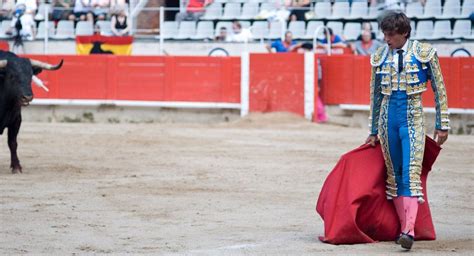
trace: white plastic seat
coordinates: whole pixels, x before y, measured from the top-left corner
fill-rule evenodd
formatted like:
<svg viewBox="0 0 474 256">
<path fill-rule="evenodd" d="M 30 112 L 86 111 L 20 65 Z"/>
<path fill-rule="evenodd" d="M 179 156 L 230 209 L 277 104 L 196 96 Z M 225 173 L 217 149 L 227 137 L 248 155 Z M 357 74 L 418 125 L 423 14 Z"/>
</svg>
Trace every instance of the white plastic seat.
<svg viewBox="0 0 474 256">
<path fill-rule="evenodd" d="M 433 22 L 431 21 L 418 21 L 416 29 L 416 34 L 415 38 L 418 39 L 431 39 L 433 34 L 434 29 L 433 26 Z"/>
<path fill-rule="evenodd" d="M 189 39 L 196 35 L 196 22 L 194 21 L 183 21 L 179 24 L 178 33 L 177 35 L 172 38 L 175 39 L 182 40 L 185 39 Z"/>
<path fill-rule="evenodd" d="M 277 9 L 277 7 L 275 3 L 273 2 L 265 2 L 261 4 L 260 11 L 273 11 Z"/>
<path fill-rule="evenodd" d="M 331 16 L 331 3 L 329 2 L 316 2 L 314 9 L 316 19 L 323 19 Z"/>
<path fill-rule="evenodd" d="M 205 12 L 201 19 L 209 19 L 207 20 L 217 19 L 221 17 L 222 13 L 222 4 L 217 2 L 211 4 L 205 8 Z"/>
<path fill-rule="evenodd" d="M 266 38 L 269 39 L 274 39 L 281 38 L 282 33 L 284 33 L 286 29 L 286 23 L 283 23 L 283 28 L 281 22 L 271 22 L 270 25 L 270 29 L 268 34 Z"/>
<path fill-rule="evenodd" d="M 416 36 L 416 28 L 415 21 L 411 20 L 413 21 L 410 21 L 411 31 L 410 36 L 411 38 L 415 38 Z"/>
<path fill-rule="evenodd" d="M 238 18 L 243 19 L 252 19 L 258 15 L 259 7 L 258 3 L 244 3 L 241 16 Z"/>
<path fill-rule="evenodd" d="M 41 21 L 38 25 L 37 36 L 36 34 L 36 39 L 43 39 L 45 38 L 46 26 L 45 27 L 46 23 L 43 21 Z M 48 24 L 48 38 L 50 38 L 55 32 L 55 26 L 53 21 L 49 21 Z"/>
<path fill-rule="evenodd" d="M 327 26 L 328 27 L 332 29 L 334 35 L 338 35 L 341 36 L 343 32 L 343 23 L 338 21 L 331 21 L 326 24 Z"/>
<path fill-rule="evenodd" d="M 423 16 L 423 7 L 419 1 L 415 1 L 417 2 L 408 3 L 406 7 L 406 13 L 407 17 L 412 18 L 419 18 Z"/>
<path fill-rule="evenodd" d="M 269 32 L 268 23 L 267 21 L 254 21 L 252 25 L 252 30 L 251 30 L 253 37 L 253 38 L 258 39 L 266 38 L 267 37 Z"/>
<path fill-rule="evenodd" d="M 222 17 L 219 19 L 234 19 L 240 17 L 241 13 L 241 7 L 240 3 L 227 3 L 224 8 L 224 12 Z"/>
<path fill-rule="evenodd" d="M 460 0 L 446 0 L 446 1 L 443 8 L 443 13 L 441 17 L 441 18 L 445 18 L 448 19 L 460 17 L 461 13 L 461 5 Z"/>
<path fill-rule="evenodd" d="M 76 25 L 76 35 L 82 36 L 89 35 L 93 35 L 94 31 L 93 27 L 93 23 L 89 21 L 79 21 Z"/>
<path fill-rule="evenodd" d="M 307 26 L 306 33 L 304 37 L 306 39 L 313 39 L 314 35 L 315 32 L 318 27 L 324 26 L 324 23 L 321 21 L 310 21 Z M 319 34 L 321 35 L 323 34 L 322 29 Z"/>
<path fill-rule="evenodd" d="M 304 38 L 305 34 L 305 22 L 303 21 L 292 21 L 289 23 L 288 30 L 292 32 L 293 36 L 293 38 L 298 39 Z"/>
<path fill-rule="evenodd" d="M 374 6 L 372 6 L 368 8 L 368 18 L 370 19 L 374 19 L 378 17 L 381 12 L 381 11 L 378 7 Z"/>
<path fill-rule="evenodd" d="M 434 23 L 434 27 L 433 34 L 431 38 L 432 39 L 445 39 L 450 38 L 452 33 L 451 29 L 451 25 L 449 20 L 439 20 Z"/>
<path fill-rule="evenodd" d="M 111 28 L 111 22 L 108 20 L 100 20 L 96 22 L 96 26 L 98 26 L 100 30 L 100 34 L 102 35 L 109 36 L 113 34 Z M 174 23 L 175 27 L 175 29 L 173 33 L 176 34 L 177 28 L 177 22 L 173 21 L 171 22 L 165 22 L 164 25 L 165 25 L 168 23 Z"/>
<path fill-rule="evenodd" d="M 350 11 L 349 2 L 335 2 L 333 6 L 333 10 L 332 15 L 327 19 L 344 19 L 350 16 Z"/>
<path fill-rule="evenodd" d="M 0 29 L 0 38 L 10 38 L 13 37 L 4 33 L 11 27 L 11 22 L 13 21 L 9 20 L 4 20 L 1 22 Z"/>
<path fill-rule="evenodd" d="M 361 33 L 361 24 L 359 23 L 353 22 L 349 22 L 345 24 L 343 34 L 346 40 L 356 40 L 357 38 Z"/>
<path fill-rule="evenodd" d="M 451 37 L 452 38 L 454 39 L 469 38 L 472 32 L 472 28 L 471 30 L 472 25 L 470 20 L 456 20 L 454 26 L 453 31 Z"/>
<path fill-rule="evenodd" d="M 350 14 L 349 19 L 355 19 L 366 18 L 368 14 L 368 8 L 367 1 L 363 2 L 353 2 L 350 10 Z"/>
<path fill-rule="evenodd" d="M 57 27 L 55 35 L 52 36 L 53 39 L 70 39 L 75 38 L 75 34 L 74 23 L 73 21 L 65 20 L 60 20 L 57 25 Z"/>
<path fill-rule="evenodd" d="M 239 21 L 240 25 L 241 23 L 242 28 L 249 28 L 251 26 L 251 22 L 249 21 Z"/>
<path fill-rule="evenodd" d="M 193 36 L 190 38 L 198 40 L 201 39 L 210 39 L 214 38 L 214 25 L 212 21 L 200 21 L 197 26 L 196 33 L 197 34 Z"/>
<path fill-rule="evenodd" d="M 164 40 L 165 39 L 169 39 L 173 38 L 178 35 L 178 22 L 176 21 L 165 21 L 161 27 L 162 31 L 160 31 L 160 33 L 159 37 L 162 36 Z M 102 28 L 101 26 L 101 30 L 102 32 Z M 109 26 L 110 28 L 110 23 Z"/>
<path fill-rule="evenodd" d="M 426 0 L 426 2 L 424 8 L 424 13 L 422 17 L 423 18 L 435 18 L 440 17 L 442 13 L 442 9 L 441 0 Z"/>
<path fill-rule="evenodd" d="M 470 14 L 474 12 L 474 1 L 472 1 L 464 0 L 462 7 L 461 14 L 460 18 L 465 18 L 469 17 Z"/>
</svg>

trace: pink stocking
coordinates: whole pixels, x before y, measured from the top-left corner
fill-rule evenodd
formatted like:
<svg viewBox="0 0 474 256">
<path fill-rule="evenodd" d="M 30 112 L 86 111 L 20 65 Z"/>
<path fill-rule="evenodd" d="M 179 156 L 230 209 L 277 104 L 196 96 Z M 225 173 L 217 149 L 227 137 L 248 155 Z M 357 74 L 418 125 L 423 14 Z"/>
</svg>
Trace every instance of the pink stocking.
<svg viewBox="0 0 474 256">
<path fill-rule="evenodd" d="M 402 232 L 414 236 L 414 230 L 415 224 L 418 208 L 418 198 L 416 197 L 402 197 L 403 201 L 402 200 L 406 219 L 406 223 L 404 227 L 402 227 Z"/>
<path fill-rule="evenodd" d="M 406 219 L 404 207 L 403 202 L 403 197 L 396 197 L 392 199 L 400 222 L 400 229 L 403 230 L 406 224 Z"/>
<path fill-rule="evenodd" d="M 325 111 L 325 107 L 319 95 L 318 94 L 317 103 L 317 122 L 322 123 L 327 122 L 328 118 Z"/>
</svg>

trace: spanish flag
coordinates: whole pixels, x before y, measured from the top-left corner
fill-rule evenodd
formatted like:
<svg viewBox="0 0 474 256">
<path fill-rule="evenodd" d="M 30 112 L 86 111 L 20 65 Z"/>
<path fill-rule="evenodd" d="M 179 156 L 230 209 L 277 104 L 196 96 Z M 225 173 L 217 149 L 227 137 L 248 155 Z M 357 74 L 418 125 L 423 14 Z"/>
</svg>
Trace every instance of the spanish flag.
<svg viewBox="0 0 474 256">
<path fill-rule="evenodd" d="M 97 35 L 90 36 L 76 36 L 76 48 L 77 54 L 81 55 L 96 54 L 104 54 L 127 55 L 131 55 L 132 49 L 133 37 L 130 36 L 112 37 Z"/>
</svg>

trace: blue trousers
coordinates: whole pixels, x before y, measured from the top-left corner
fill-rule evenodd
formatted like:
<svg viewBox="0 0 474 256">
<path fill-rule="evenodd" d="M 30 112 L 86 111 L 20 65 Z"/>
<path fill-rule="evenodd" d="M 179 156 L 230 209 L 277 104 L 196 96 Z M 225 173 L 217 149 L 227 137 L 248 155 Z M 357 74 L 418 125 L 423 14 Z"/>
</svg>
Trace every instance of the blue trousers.
<svg viewBox="0 0 474 256">
<path fill-rule="evenodd" d="M 379 126 L 379 135 L 384 155 L 387 171 L 387 193 L 388 197 L 406 196 L 415 196 L 419 197 L 423 196 L 420 178 L 423 158 L 425 133 L 424 129 L 423 110 L 421 102 L 421 94 L 415 95 L 407 95 L 405 91 L 392 91 L 392 95 L 385 95 L 382 102 Z"/>
</svg>

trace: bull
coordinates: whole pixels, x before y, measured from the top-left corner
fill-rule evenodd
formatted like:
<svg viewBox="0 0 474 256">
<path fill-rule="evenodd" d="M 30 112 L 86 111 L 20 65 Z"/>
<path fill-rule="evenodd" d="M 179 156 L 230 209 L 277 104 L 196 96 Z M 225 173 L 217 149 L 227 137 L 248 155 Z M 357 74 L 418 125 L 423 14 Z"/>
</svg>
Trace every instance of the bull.
<svg viewBox="0 0 474 256">
<path fill-rule="evenodd" d="M 33 99 L 33 94 L 31 85 L 32 81 L 37 85 L 47 91 L 49 90 L 37 76 L 43 69 L 48 70 L 57 70 L 61 68 L 63 60 L 58 64 L 54 65 L 31 59 L 20 57 L 10 52 L 0 51 L 0 136 L 7 127 L 8 129 L 8 144 L 11 156 L 11 169 L 12 173 L 22 173 L 22 168 L 17 153 L 17 138 L 20 128 L 22 120 L 21 112 L 21 108 L 28 105 Z"/>
</svg>

